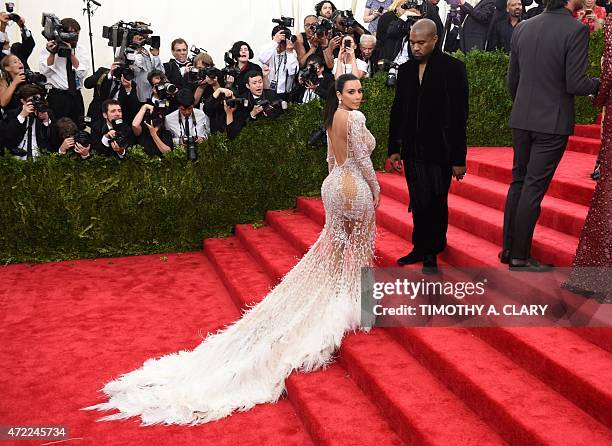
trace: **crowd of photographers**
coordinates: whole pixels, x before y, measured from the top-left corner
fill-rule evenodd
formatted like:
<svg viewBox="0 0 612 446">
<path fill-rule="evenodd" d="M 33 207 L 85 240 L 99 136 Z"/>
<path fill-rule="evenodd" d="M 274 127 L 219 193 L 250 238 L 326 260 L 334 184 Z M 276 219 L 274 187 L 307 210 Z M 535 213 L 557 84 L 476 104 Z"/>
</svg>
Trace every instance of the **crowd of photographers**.
<svg viewBox="0 0 612 446">
<path fill-rule="evenodd" d="M 31 71 L 27 62 L 34 48 L 34 40 L 23 19 L 14 12 L 14 5 L 7 3 L 7 12 L 0 13 L 0 43 L 2 50 L 0 88 L 0 154 L 6 150 L 22 159 L 35 158 L 42 149 L 87 160 L 93 153 L 124 159 L 131 146 L 139 143 L 150 156 L 162 156 L 179 144 L 185 146 L 188 159 L 197 160 L 197 145 L 211 134 L 224 133 L 234 139 L 245 126 L 280 116 L 289 102 L 300 103 L 326 98 L 335 78 L 348 72 L 362 78 L 383 70 L 388 72 L 387 85 L 394 86 L 397 67 L 411 58 L 408 37 L 410 26 L 423 16 L 432 19 L 438 27 L 439 45 L 448 51 L 493 48 L 508 49 L 512 29 L 519 21 L 537 13 L 537 7 L 525 12 L 525 7 L 531 0 L 483 0 L 474 7 L 462 0 L 446 0 L 450 8 L 444 26 L 439 16 L 438 0 L 367 0 L 363 18 L 367 28 L 357 21 L 350 10 L 338 10 L 331 1 L 316 3 L 312 14 L 304 18 L 304 31 L 295 35 L 290 31 L 295 25 L 293 18 L 274 19 L 269 41 L 256 53 L 246 41 L 235 42 L 225 54 L 222 65 L 216 65 L 206 51 L 179 38 L 171 42 L 172 59 L 165 63 L 160 60 L 160 38 L 143 22 L 122 22 L 103 28 L 102 34 L 114 52 L 115 60 L 111 66 L 99 68 L 91 75 L 91 62 L 87 51 L 79 41 L 81 27 L 76 20 L 43 13 L 42 27 L 47 44 L 40 52 L 38 72 Z M 10 44 L 5 28 L 12 22 L 20 27 L 22 41 Z M 86 112 L 81 92 L 83 88 L 93 90 L 93 98 Z M 316 143 L 325 134 L 314 132 L 311 142 Z"/>
</svg>

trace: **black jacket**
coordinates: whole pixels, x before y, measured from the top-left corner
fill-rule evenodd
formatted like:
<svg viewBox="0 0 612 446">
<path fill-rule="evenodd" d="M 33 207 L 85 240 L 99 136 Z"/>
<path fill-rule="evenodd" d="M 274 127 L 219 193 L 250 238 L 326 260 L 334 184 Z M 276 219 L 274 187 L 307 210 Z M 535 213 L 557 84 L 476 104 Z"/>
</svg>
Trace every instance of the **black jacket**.
<svg viewBox="0 0 612 446">
<path fill-rule="evenodd" d="M 246 125 L 249 122 L 269 118 L 277 117 L 282 113 L 277 110 L 266 116 L 261 113 L 254 119 L 250 117 L 250 113 L 254 107 L 256 101 L 252 94 L 247 89 L 247 92 L 239 97 L 246 98 L 248 101 L 248 107 L 239 107 L 234 113 L 234 121 L 227 128 L 228 137 L 231 139 L 235 138 Z M 278 95 L 273 91 L 265 88 L 260 99 L 265 99 L 271 102 L 278 101 L 279 99 Z"/>
<path fill-rule="evenodd" d="M 106 120 L 101 120 L 91 125 L 91 133 L 92 149 L 96 154 L 106 156 L 113 156 L 117 158 L 122 158 L 109 146 L 105 146 L 102 141 L 102 137 L 109 131 L 109 127 L 106 122 Z M 129 124 L 125 121 L 123 131 L 127 139 L 126 152 L 126 157 L 128 152 L 128 148 L 135 144 L 135 137 L 131 129 L 131 121 Z"/>
<path fill-rule="evenodd" d="M 246 79 L 247 79 L 246 75 L 251 71 L 256 71 L 262 74 L 262 68 L 258 65 L 254 63 L 249 61 L 247 65 L 244 70 L 240 72 L 240 73 L 234 80 L 234 88 L 240 95 L 248 93 L 246 86 Z"/>
<path fill-rule="evenodd" d="M 388 150 L 389 155 L 400 152 L 403 160 L 417 160 L 435 164 L 458 166 L 464 166 L 467 152 L 467 123 L 469 103 L 467 72 L 463 62 L 436 49 L 430 56 L 421 84 L 418 77 L 419 63 L 413 59 L 399 67 L 396 92 L 391 111 Z"/>
<path fill-rule="evenodd" d="M 29 117 L 23 123 L 19 123 L 18 116 L 21 112 L 21 108 L 9 111 L 5 123 L 5 129 L 4 146 L 13 153 L 22 156 L 26 154 L 17 153 L 18 149 L 26 134 L 28 121 Z M 42 148 L 49 152 L 57 152 L 61 144 L 58 140 L 57 133 L 53 118 L 51 115 L 51 123 L 47 126 L 37 119 L 34 120 L 33 132 L 35 132 L 37 146 L 40 152 Z M 24 146 L 23 150 L 26 150 Z"/>
<path fill-rule="evenodd" d="M 181 74 L 180 69 L 175 60 L 176 59 L 170 59 L 168 62 L 163 64 L 165 72 L 166 77 L 169 81 L 180 89 L 184 88 L 189 87 L 184 78 Z"/>
<path fill-rule="evenodd" d="M 460 30 L 460 49 L 465 53 L 473 49 L 485 50 L 486 46 L 490 25 L 496 10 L 495 4 L 495 0 L 481 0 L 475 7 L 466 2 L 465 4 L 460 7 L 464 18 L 463 24 Z"/>
<path fill-rule="evenodd" d="M 110 98 L 114 86 L 119 89 L 118 101 L 121 104 L 124 120 L 130 124 L 140 108 L 140 104 L 138 99 L 135 82 L 132 80 L 132 89 L 130 94 L 128 95 L 121 83 L 113 79 L 108 79 L 108 74 L 110 70 L 100 66 L 95 73 L 84 80 L 84 86 L 85 88 L 94 90 L 93 98 L 88 109 L 87 116 L 91 117 L 92 121 L 97 121 L 102 119 L 102 103 L 106 100 Z"/>
<path fill-rule="evenodd" d="M 22 42 L 17 42 L 11 45 L 11 53 L 17 56 L 21 61 L 26 69 L 30 69 L 28 63 L 28 59 L 32 53 L 35 46 L 35 41 L 32 34 L 29 30 L 23 29 L 21 33 Z"/>
<path fill-rule="evenodd" d="M 319 83 L 315 91 L 316 94 L 320 99 L 325 100 L 327 99 L 330 89 L 333 87 L 335 80 L 334 76 L 330 73 L 323 72 L 323 78 L 320 78 Z M 302 103 L 302 102 L 306 89 L 303 85 L 299 84 L 294 91 L 292 101 L 298 103 Z"/>
</svg>

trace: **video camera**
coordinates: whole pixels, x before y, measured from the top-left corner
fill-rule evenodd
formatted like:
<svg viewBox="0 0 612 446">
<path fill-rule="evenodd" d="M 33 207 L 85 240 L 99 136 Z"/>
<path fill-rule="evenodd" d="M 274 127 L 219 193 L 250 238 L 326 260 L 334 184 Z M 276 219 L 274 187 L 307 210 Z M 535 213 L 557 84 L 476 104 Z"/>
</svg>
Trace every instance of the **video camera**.
<svg viewBox="0 0 612 446">
<path fill-rule="evenodd" d="M 263 98 L 259 98 L 254 101 L 254 105 L 262 107 L 265 115 L 269 115 L 273 113 L 281 113 L 287 109 L 287 102 L 280 100 L 271 101 L 267 99 Z"/>
<path fill-rule="evenodd" d="M 14 9 L 15 5 L 13 2 L 8 2 L 6 3 L 5 4 L 6 10 L 9 15 L 9 19 L 15 22 L 20 22 L 21 18 L 18 14 L 14 13 Z"/>
<path fill-rule="evenodd" d="M 53 51 L 60 57 L 70 57 L 72 53 L 70 42 L 74 42 L 78 40 L 79 34 L 78 32 L 67 32 L 61 24 L 59 19 L 56 15 L 48 13 L 42 13 L 42 24 L 43 28 L 42 35 L 48 41 L 54 41 L 56 45 L 56 49 Z"/>
<path fill-rule="evenodd" d="M 156 128 L 160 127 L 163 123 L 165 119 L 166 113 L 166 105 L 167 105 L 165 101 L 161 101 L 154 105 L 153 111 L 147 110 L 144 115 L 143 121 L 148 124 Z"/>
<path fill-rule="evenodd" d="M 108 39 L 108 46 L 112 46 L 114 48 L 120 47 L 125 48 L 131 48 L 135 50 L 145 45 L 149 45 L 154 48 L 160 48 L 160 37 L 149 35 L 154 32 L 147 26 L 149 25 L 139 22 L 126 22 L 120 21 L 110 26 L 103 26 L 102 38 Z M 137 35 L 146 36 L 143 42 L 139 44 L 133 42 L 133 37 Z"/>
<path fill-rule="evenodd" d="M 294 26 L 294 18 L 281 16 L 281 18 L 279 19 L 272 19 L 272 23 L 277 23 L 280 27 L 290 28 Z M 293 43 L 295 43 L 297 39 L 297 36 L 293 35 L 290 31 L 284 29 L 283 33 L 285 36 L 286 40 L 290 40 Z"/>
</svg>

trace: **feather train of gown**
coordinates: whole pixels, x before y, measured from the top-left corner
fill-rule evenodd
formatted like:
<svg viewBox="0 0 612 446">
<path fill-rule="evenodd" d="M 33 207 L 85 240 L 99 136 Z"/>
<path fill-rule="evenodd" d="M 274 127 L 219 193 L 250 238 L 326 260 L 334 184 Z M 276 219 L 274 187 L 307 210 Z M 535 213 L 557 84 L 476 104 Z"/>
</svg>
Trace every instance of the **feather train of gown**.
<svg viewBox="0 0 612 446">
<path fill-rule="evenodd" d="M 347 159 L 340 167 L 335 161 L 332 150 L 328 147 L 329 174 L 323 183 L 321 192 L 326 214 L 325 225 L 317 241 L 297 264 L 261 302 L 246 311 L 240 319 L 226 329 L 209 335 L 194 349 L 147 360 L 141 367 L 107 383 L 102 390 L 109 400 L 85 409 L 118 410 L 100 420 L 115 420 L 139 416 L 144 424 L 199 424 L 226 417 L 236 410 L 245 411 L 257 404 L 277 401 L 285 391 L 285 380 L 293 370 L 311 371 L 330 363 L 346 331 L 359 329 L 360 323 L 361 267 L 370 266 L 373 258 L 375 234 L 375 212 L 372 194 L 379 189 L 370 157 L 376 142 L 366 127 L 364 114 L 352 110 L 348 114 Z"/>
</svg>

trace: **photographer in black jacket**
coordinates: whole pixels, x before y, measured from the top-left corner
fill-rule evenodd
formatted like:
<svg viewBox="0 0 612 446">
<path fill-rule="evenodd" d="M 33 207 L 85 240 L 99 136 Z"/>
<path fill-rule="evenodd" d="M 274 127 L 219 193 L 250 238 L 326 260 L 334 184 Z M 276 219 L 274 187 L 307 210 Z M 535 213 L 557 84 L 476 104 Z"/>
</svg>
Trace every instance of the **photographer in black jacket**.
<svg viewBox="0 0 612 446">
<path fill-rule="evenodd" d="M 171 132 L 165 128 L 165 110 L 162 104 L 154 105 L 144 103 L 132 122 L 132 130 L 139 144 L 143 146 L 145 152 L 152 157 L 156 156 L 161 157 L 172 150 L 173 146 L 173 137 Z"/>
<path fill-rule="evenodd" d="M 326 99 L 328 95 L 329 90 L 333 85 L 335 81 L 333 74 L 324 72 L 325 62 L 318 54 L 313 54 L 307 58 L 306 68 L 298 73 L 298 78 L 299 86 L 295 91 L 294 102 L 305 103 L 315 99 Z"/>
<path fill-rule="evenodd" d="M 92 147 L 97 154 L 107 156 L 111 156 L 122 159 L 127 155 L 127 148 L 134 145 L 134 136 L 131 130 L 131 126 L 124 122 L 120 103 L 116 100 L 112 99 L 107 99 L 102 105 L 102 115 L 104 119 L 96 123 L 92 124 Z"/>
<path fill-rule="evenodd" d="M 163 64 L 164 69 L 167 79 L 180 89 L 188 86 L 184 79 L 184 76 L 189 67 L 188 54 L 188 43 L 182 38 L 177 38 L 171 42 L 171 50 L 174 58 Z"/>
</svg>

